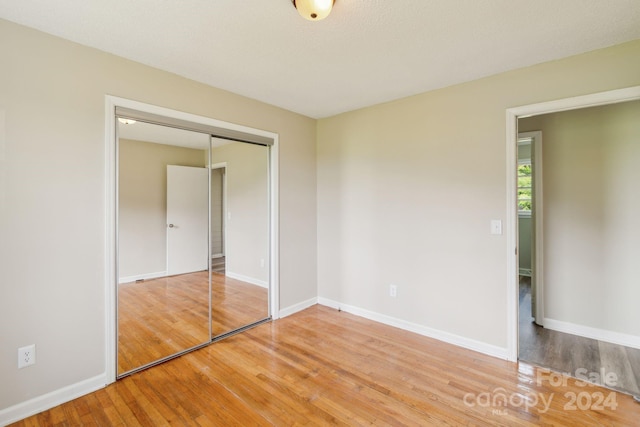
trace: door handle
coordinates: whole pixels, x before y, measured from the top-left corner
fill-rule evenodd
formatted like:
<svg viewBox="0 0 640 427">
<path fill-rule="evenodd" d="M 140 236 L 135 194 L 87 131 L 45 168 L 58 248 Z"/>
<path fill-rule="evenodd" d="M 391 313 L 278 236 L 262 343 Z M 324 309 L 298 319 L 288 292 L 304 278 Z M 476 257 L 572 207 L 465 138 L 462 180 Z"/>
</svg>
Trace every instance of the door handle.
<svg viewBox="0 0 640 427">
<path fill-rule="evenodd" d="M 173 224 L 168 224 L 169 229 L 170 228 L 174 228 L 176 226 Z"/>
</svg>

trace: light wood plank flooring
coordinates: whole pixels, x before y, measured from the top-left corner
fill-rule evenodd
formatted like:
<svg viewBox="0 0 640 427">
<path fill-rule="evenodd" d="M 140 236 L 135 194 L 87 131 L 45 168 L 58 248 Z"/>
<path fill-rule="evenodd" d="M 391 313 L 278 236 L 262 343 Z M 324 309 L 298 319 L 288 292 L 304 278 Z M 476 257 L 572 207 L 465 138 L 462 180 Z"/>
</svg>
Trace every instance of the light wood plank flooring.
<svg viewBox="0 0 640 427">
<path fill-rule="evenodd" d="M 269 313 L 268 302 L 268 288 L 255 285 L 214 273 L 212 277 L 212 336 L 217 336 L 268 317 Z"/>
<path fill-rule="evenodd" d="M 19 422 L 15 426 L 90 425 L 160 426 L 173 424 L 206 426 L 375 425 L 425 425 L 528 426 L 548 425 L 563 426 L 634 426 L 640 419 L 640 405 L 629 396 L 597 387 L 578 387 L 573 379 L 566 379 L 566 383 L 554 386 L 540 369 L 525 363 L 511 363 L 318 305 L 285 318 L 265 324 L 152 368 L 127 377 L 108 387 Z M 614 393 L 616 406 L 597 410 L 572 408 L 572 396 L 580 394 Z M 537 406 L 527 407 L 524 402 L 534 403 L 534 397 L 550 402 L 547 408 L 539 399 Z M 506 406 L 500 406 L 502 399 L 494 399 L 499 395 L 506 396 Z"/>
<path fill-rule="evenodd" d="M 208 319 L 209 300 L 208 273 L 206 271 L 118 285 L 118 375 L 173 354 L 210 341 Z M 268 317 L 268 289 L 230 278 L 222 274 L 212 273 L 211 305 L 212 309 L 212 335 L 216 336 Z"/>
<path fill-rule="evenodd" d="M 520 281 L 519 359 L 558 371 L 575 374 L 578 369 L 584 369 L 580 374 L 584 376 L 583 372 L 594 373 L 600 373 L 602 368 L 608 373 L 615 374 L 617 378 L 615 385 L 611 384 L 612 388 L 640 397 L 640 350 L 543 328 L 535 324 L 531 316 L 531 299 L 530 278 L 522 277 Z"/>
</svg>

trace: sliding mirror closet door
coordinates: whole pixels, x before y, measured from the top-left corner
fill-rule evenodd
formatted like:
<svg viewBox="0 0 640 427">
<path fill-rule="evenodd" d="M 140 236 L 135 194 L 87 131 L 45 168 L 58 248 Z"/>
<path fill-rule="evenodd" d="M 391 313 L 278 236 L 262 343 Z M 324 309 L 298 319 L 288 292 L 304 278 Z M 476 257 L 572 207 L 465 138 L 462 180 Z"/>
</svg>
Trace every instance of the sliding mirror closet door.
<svg viewBox="0 0 640 427">
<path fill-rule="evenodd" d="M 210 138 L 207 134 L 140 122 L 126 124 L 118 122 L 118 198 L 117 227 L 118 236 L 117 337 L 117 375 L 121 376 L 210 342 L 210 240 L 209 236 Z"/>
<path fill-rule="evenodd" d="M 211 247 L 212 259 L 212 338 L 220 337 L 269 318 L 269 280 L 270 276 L 269 193 L 269 146 L 213 137 L 212 142 L 211 163 L 212 225 Z"/>
</svg>

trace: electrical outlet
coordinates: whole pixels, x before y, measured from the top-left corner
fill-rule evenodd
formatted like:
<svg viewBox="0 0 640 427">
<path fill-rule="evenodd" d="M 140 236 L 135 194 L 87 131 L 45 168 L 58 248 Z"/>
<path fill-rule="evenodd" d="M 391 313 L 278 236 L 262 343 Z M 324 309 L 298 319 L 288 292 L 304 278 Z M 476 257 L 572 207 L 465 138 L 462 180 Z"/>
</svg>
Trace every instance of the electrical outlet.
<svg viewBox="0 0 640 427">
<path fill-rule="evenodd" d="M 33 344 L 28 346 L 22 347 L 18 349 L 18 368 L 21 369 L 28 366 L 32 365 L 36 363 L 36 353 L 35 344 Z"/>
<path fill-rule="evenodd" d="M 391 284 L 389 287 L 389 296 L 392 297 L 396 297 L 397 295 L 397 289 L 396 285 Z"/>
<path fill-rule="evenodd" d="M 260 259 L 260 267 L 263 268 L 265 267 L 265 261 L 264 259 Z"/>
</svg>

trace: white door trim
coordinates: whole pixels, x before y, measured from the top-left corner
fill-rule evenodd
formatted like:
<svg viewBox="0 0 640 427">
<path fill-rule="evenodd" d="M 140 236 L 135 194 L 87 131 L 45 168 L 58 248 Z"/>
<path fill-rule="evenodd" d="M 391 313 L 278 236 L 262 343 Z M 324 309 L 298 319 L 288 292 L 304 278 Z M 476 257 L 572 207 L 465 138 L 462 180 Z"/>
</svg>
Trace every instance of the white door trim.
<svg viewBox="0 0 640 427">
<path fill-rule="evenodd" d="M 542 131 L 535 131 L 518 133 L 518 138 L 532 138 L 532 150 L 533 190 L 533 209 L 532 216 L 533 226 L 532 240 L 533 246 L 531 271 L 532 273 L 531 281 L 535 281 L 536 291 L 536 313 L 532 313 L 536 320 L 536 323 L 543 326 L 544 314 L 544 279 L 543 238 L 543 165 L 543 161 L 542 157 L 543 149 Z"/>
<path fill-rule="evenodd" d="M 227 182 L 226 178 L 227 168 L 227 162 L 220 162 L 209 165 L 211 170 L 218 169 L 224 169 L 224 172 L 221 177 L 222 181 L 222 244 L 223 242 L 222 251 L 222 256 L 226 256 L 226 244 L 227 238 L 226 240 L 227 208 Z"/>
<path fill-rule="evenodd" d="M 610 104 L 640 99 L 640 86 L 626 88 L 558 100 L 510 108 L 506 110 L 506 170 L 507 208 L 506 221 L 507 255 L 507 352 L 508 360 L 518 361 L 518 294 L 517 290 L 518 260 L 516 252 L 517 244 L 517 161 L 517 120 L 521 118 L 543 114 Z"/>
<path fill-rule="evenodd" d="M 105 321 L 105 375 L 108 384 L 116 381 L 116 329 L 117 261 L 116 219 L 117 215 L 117 128 L 115 114 L 116 107 L 121 107 L 171 118 L 262 136 L 273 140 L 273 145 L 269 146 L 269 173 L 270 197 L 269 201 L 270 273 L 269 310 L 273 320 L 279 316 L 279 244 L 278 177 L 279 137 L 276 133 L 222 121 L 114 96 L 105 95 L 105 229 L 105 271 L 104 275 Z"/>
</svg>

